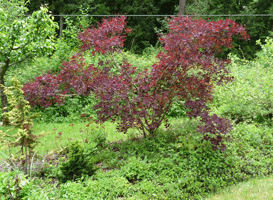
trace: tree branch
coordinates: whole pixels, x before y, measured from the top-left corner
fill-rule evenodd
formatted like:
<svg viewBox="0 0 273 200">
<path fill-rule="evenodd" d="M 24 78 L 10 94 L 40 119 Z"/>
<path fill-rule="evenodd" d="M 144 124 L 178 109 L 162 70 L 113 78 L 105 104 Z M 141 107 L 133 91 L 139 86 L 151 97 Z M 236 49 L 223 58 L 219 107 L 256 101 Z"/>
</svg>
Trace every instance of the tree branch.
<svg viewBox="0 0 273 200">
<path fill-rule="evenodd" d="M 132 82 L 131 81 L 131 85 L 136 89 L 138 94 L 140 93 L 139 90 L 136 85 Z M 111 54 L 112 58 L 116 64 L 121 70 L 122 68 L 121 67 L 116 61 L 113 55 L 114 54 Z M 123 59 L 127 61 L 127 60 L 122 52 L 119 52 L 122 54 L 123 58 Z M 125 72 L 128 77 L 130 77 L 128 73 L 127 72 L 126 70 Z"/>
<path fill-rule="evenodd" d="M 20 63 L 24 61 L 28 58 L 29 58 L 31 54 L 29 53 L 24 59 L 10 64 L 9 66 L 10 66 Z"/>
<path fill-rule="evenodd" d="M 17 50 L 21 49 L 25 47 L 29 44 L 31 43 L 27 43 L 19 47 L 13 48 L 12 46 L 11 50 Z"/>
</svg>

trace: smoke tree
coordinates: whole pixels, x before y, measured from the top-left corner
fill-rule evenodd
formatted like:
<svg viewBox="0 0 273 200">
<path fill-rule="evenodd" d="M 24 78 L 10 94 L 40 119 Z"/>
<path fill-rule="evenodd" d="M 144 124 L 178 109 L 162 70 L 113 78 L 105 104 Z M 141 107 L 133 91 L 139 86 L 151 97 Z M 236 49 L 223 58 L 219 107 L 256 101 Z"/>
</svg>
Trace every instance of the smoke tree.
<svg viewBox="0 0 273 200">
<path fill-rule="evenodd" d="M 52 18 L 48 15 L 48 11 L 46 7 L 41 7 L 40 11 L 33 12 L 31 16 L 26 16 L 28 10 L 26 7 L 25 1 L 21 0 L 10 1 L 8 0 L 1 1 L 0 14 L 0 84 L 4 86 L 5 84 L 4 78 L 6 73 L 9 68 L 18 66 L 18 64 L 37 55 L 44 55 L 51 52 L 53 49 L 53 42 L 55 31 L 57 27 L 56 23 L 54 23 Z M 2 113 L 7 112 L 7 98 L 4 92 L 3 86 L 0 88 L 2 108 Z M 3 123 L 4 125 L 9 124 L 8 119 L 4 116 Z"/>
<path fill-rule="evenodd" d="M 189 17 L 178 16 L 169 20 L 169 26 L 170 32 L 165 36 L 161 35 L 160 39 L 163 44 L 165 51 L 158 54 L 159 62 L 151 66 L 151 71 L 147 70 L 137 73 L 136 67 L 131 65 L 124 60 L 122 65 L 117 65 L 119 72 L 115 74 L 109 72 L 106 67 L 104 71 L 105 72 L 94 78 L 94 92 L 101 101 L 95 107 L 100 121 L 103 122 L 109 119 L 118 120 L 118 130 L 125 132 L 130 128 L 135 127 L 142 131 L 145 137 L 149 133 L 151 137 L 163 122 L 167 122 L 166 114 L 173 102 L 178 99 L 186 101 L 185 106 L 189 109 L 188 116 L 193 117 L 200 116 L 205 125 L 199 127 L 199 131 L 204 134 L 208 132 L 218 135 L 216 139 L 212 140 L 206 136 L 205 139 L 210 140 L 217 146 L 222 140 L 221 134 L 226 134 L 231 127 L 226 119 L 222 119 L 215 115 L 210 116 L 205 103 L 212 100 L 212 92 L 214 84 L 221 84 L 232 79 L 225 67 L 229 60 L 221 60 L 215 57 L 216 54 L 221 52 L 223 47 L 232 48 L 232 37 L 236 35 L 245 40 L 249 39 L 244 27 L 228 19 L 215 22 L 208 22 L 204 20 L 195 20 Z M 98 29 L 88 29 L 79 35 L 79 39 L 83 42 L 82 48 L 83 52 L 91 47 L 95 47 L 95 51 L 100 52 L 113 52 L 114 48 L 109 47 L 123 47 L 124 36 L 119 37 L 115 34 L 121 34 L 126 24 L 123 18 L 116 18 L 111 20 L 105 20 Z"/>
<path fill-rule="evenodd" d="M 32 107 L 37 106 L 47 108 L 54 104 L 60 105 L 64 103 L 67 96 L 80 95 L 85 96 L 89 95 L 93 88 L 92 84 L 93 82 L 93 72 L 95 72 L 93 65 L 86 66 L 83 59 L 79 55 L 75 55 L 68 62 L 64 62 L 60 68 L 60 74 L 56 75 L 50 74 L 49 73 L 38 77 L 36 77 L 35 81 L 26 83 L 22 88 L 25 97 L 29 102 Z"/>
<path fill-rule="evenodd" d="M 149 134 L 152 138 L 156 131 L 163 122 L 168 127 L 168 121 L 166 115 L 169 109 L 176 100 L 184 101 L 190 118 L 199 116 L 202 123 L 197 130 L 204 134 L 204 140 L 210 140 L 214 145 L 214 149 L 219 148 L 224 150 L 225 146 L 221 144 L 223 137 L 230 130 L 231 126 L 228 120 L 221 118 L 216 115 L 210 115 L 206 103 L 213 99 L 213 88 L 215 84 L 221 84 L 232 80 L 225 66 L 230 60 L 221 60 L 214 56 L 221 52 L 223 47 L 232 48 L 232 37 L 235 36 L 247 40 L 249 39 L 244 27 L 228 19 L 215 22 L 208 22 L 202 19 L 198 20 L 187 17 L 180 16 L 169 19 L 169 26 L 170 32 L 166 35 L 161 35 L 160 38 L 164 48 L 164 52 L 159 52 L 157 56 L 159 61 L 151 66 L 151 68 L 139 72 L 137 66 L 133 66 L 124 59 L 122 63 L 118 64 L 114 58 L 113 53 L 117 52 L 122 54 L 121 48 L 124 46 L 125 34 L 132 32 L 126 26 L 126 17 L 122 16 L 111 19 L 104 19 L 102 23 L 98 23 L 98 28 L 92 27 L 83 31 L 78 37 L 82 43 L 80 55 L 87 50 L 93 49 L 92 56 L 97 52 L 104 54 L 108 54 L 112 58 L 111 62 L 105 62 L 101 61 L 98 66 L 91 65 L 88 69 L 88 73 L 80 73 L 82 78 L 80 79 L 83 85 L 79 85 L 76 81 L 68 81 L 62 88 L 68 92 L 72 87 L 77 93 L 82 95 L 79 89 L 84 86 L 88 86 L 88 92 L 93 92 L 99 101 L 95 107 L 99 122 L 104 122 L 110 119 L 118 122 L 118 130 L 122 132 L 126 133 L 129 128 L 136 128 L 140 130 L 145 137 Z M 63 64 L 69 73 L 61 73 L 60 78 L 66 80 L 74 80 L 70 76 L 72 71 L 77 71 L 83 65 L 78 65 L 76 59 L 75 61 Z M 215 135 L 210 137 L 207 133 Z"/>
</svg>

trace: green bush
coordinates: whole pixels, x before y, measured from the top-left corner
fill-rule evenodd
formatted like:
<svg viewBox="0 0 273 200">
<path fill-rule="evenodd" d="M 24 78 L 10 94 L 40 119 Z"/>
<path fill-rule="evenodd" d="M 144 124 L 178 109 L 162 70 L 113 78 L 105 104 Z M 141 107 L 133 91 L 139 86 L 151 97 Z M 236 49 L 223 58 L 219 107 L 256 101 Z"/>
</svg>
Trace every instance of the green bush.
<svg viewBox="0 0 273 200">
<path fill-rule="evenodd" d="M 273 159 L 272 157 L 273 153 L 272 147 L 273 143 L 272 127 L 262 126 L 257 126 L 253 124 L 240 124 L 235 126 L 231 134 L 232 135 L 230 139 L 231 141 L 227 147 L 227 151 L 230 156 L 234 156 L 236 162 L 235 163 L 245 177 L 259 177 L 268 175 L 273 173 L 273 169 L 272 165 Z"/>
<path fill-rule="evenodd" d="M 150 164 L 147 159 L 141 160 L 139 157 L 137 158 L 133 156 L 134 157 L 130 157 L 127 161 L 127 165 L 126 163 L 120 170 L 120 174 L 121 172 L 122 176 L 126 177 L 127 180 L 131 182 L 134 182 L 139 180 L 148 179 L 154 178 L 154 173 L 151 169 L 150 171 Z"/>
<path fill-rule="evenodd" d="M 177 101 L 179 102 L 174 102 L 171 106 L 167 114 L 168 116 L 173 117 L 185 117 L 186 115 L 186 109 L 184 105 L 184 102 L 182 101 Z"/>
<path fill-rule="evenodd" d="M 122 54 L 116 53 L 113 54 L 114 58 L 117 64 L 122 65 L 122 61 L 123 61 L 125 57 L 126 59 L 132 66 L 136 66 L 139 72 L 145 69 L 151 69 L 151 66 L 159 60 L 156 57 L 156 56 L 160 49 L 159 49 L 151 47 L 145 50 L 142 55 L 135 54 L 129 51 L 123 51 L 122 49 Z M 94 64 L 96 67 L 100 61 L 105 61 L 112 60 L 112 59 L 108 57 L 112 55 L 102 55 L 98 53 L 95 53 L 95 56 L 92 56 L 92 52 L 93 50 L 92 49 L 85 52 L 85 54 L 84 59 L 85 57 L 85 62 L 89 64 Z M 113 70 L 113 72 L 117 71 L 114 66 L 114 68 L 110 70 Z"/>
<path fill-rule="evenodd" d="M 23 172 L 16 170 L 17 171 L 4 172 L 0 172 L 0 194 L 1 200 L 19 199 L 23 199 L 28 196 L 33 186 L 33 182 L 28 179 L 26 174 L 25 176 L 23 173 Z"/>
<path fill-rule="evenodd" d="M 217 86 L 215 89 L 215 98 L 211 108 L 218 114 L 226 116 L 229 116 L 237 122 L 247 121 L 259 123 L 265 123 L 269 125 L 273 125 L 273 89 L 272 91 L 273 84 L 272 79 L 273 81 L 273 39 L 268 38 L 265 45 L 261 45 L 263 50 L 257 54 L 257 59 L 250 62 L 238 59 L 236 56 L 231 56 L 232 62 L 231 66 L 232 76 L 234 76 L 234 81 L 222 86 Z"/>
<path fill-rule="evenodd" d="M 92 155 L 94 151 L 94 149 L 89 149 L 85 150 L 83 146 L 82 146 L 77 142 L 73 143 L 72 143 L 69 149 L 68 157 L 67 158 L 68 160 L 62 163 L 61 164 L 59 168 L 60 172 L 57 176 L 58 180 L 61 182 L 66 182 L 69 180 L 76 180 L 84 176 L 92 176 L 95 172 L 96 170 L 94 165 L 92 162 Z"/>
<path fill-rule="evenodd" d="M 27 198 L 31 200 L 46 199 L 56 199 L 60 200 L 75 199 L 88 199 L 92 200 L 101 199 L 117 199 L 120 197 L 125 197 L 130 189 L 130 185 L 126 178 L 122 177 L 115 173 L 109 172 L 107 173 L 99 172 L 95 177 L 89 178 L 84 179 L 84 181 L 68 181 L 59 185 L 57 188 L 55 184 L 46 183 L 48 184 L 39 183 L 43 186 L 42 187 L 33 189 L 31 195 Z"/>
</svg>

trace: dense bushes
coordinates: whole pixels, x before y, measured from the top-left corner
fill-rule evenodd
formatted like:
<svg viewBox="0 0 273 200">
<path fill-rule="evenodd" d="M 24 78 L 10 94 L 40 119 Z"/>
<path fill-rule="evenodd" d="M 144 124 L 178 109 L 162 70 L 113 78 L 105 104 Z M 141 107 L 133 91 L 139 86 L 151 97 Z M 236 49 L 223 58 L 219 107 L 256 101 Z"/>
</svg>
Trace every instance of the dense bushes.
<svg viewBox="0 0 273 200">
<path fill-rule="evenodd" d="M 273 77 L 273 56 L 272 58 L 273 50 L 273 39 L 268 38 L 265 45 L 261 45 L 262 49 L 257 55 L 255 60 L 250 62 L 238 59 L 235 55 L 231 56 L 232 59 L 231 70 L 235 80 L 224 86 L 217 86 L 215 96 L 214 103 L 212 106 L 216 113 L 229 117 L 237 122 L 247 121 L 251 122 L 254 121 L 258 123 L 266 123 L 272 125 L 273 113 L 273 94 L 272 89 L 273 85 L 272 81 Z"/>
<path fill-rule="evenodd" d="M 27 177 L 27 175 L 24 175 L 22 171 L 16 170 L 17 171 L 4 172 L 0 172 L 0 179 L 1 183 L 0 188 L 0 192 L 1 200 L 20 199 L 24 199 L 28 197 L 33 186 L 33 182 L 28 180 Z"/>
<path fill-rule="evenodd" d="M 59 166 L 60 172 L 57 177 L 60 182 L 68 182 L 66 181 L 71 180 L 73 181 L 78 179 L 84 176 L 92 176 L 95 172 L 96 170 L 94 166 L 94 163 L 92 163 L 92 154 L 94 150 L 93 149 L 89 149 L 85 150 L 83 146 L 76 142 L 77 143 L 72 143 L 69 147 L 68 160 L 65 162 L 61 163 L 61 164 L 60 168 Z"/>
</svg>

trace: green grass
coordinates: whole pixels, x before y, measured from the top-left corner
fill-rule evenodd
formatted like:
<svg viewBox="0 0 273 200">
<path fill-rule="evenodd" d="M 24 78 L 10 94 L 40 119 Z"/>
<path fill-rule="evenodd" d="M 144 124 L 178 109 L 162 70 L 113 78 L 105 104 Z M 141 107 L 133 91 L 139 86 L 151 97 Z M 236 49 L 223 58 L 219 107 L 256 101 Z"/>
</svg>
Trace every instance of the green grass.
<svg viewBox="0 0 273 200">
<path fill-rule="evenodd" d="M 83 142 L 87 139 L 91 142 L 97 137 L 101 135 L 106 137 L 106 142 L 110 143 L 118 141 L 124 141 L 124 140 L 136 137 L 140 137 L 141 133 L 136 129 L 129 129 L 127 133 L 125 134 L 116 130 L 117 123 L 106 122 L 102 125 L 93 122 L 89 124 L 89 122 L 77 122 L 75 123 L 34 123 L 33 130 L 34 134 L 45 133 L 44 137 L 40 138 L 40 142 L 35 149 L 40 155 L 43 155 L 51 152 L 60 150 L 69 144 L 70 142 L 78 140 L 78 141 Z M 0 127 L 0 130 L 4 131 L 8 131 L 9 134 L 15 134 L 17 130 L 10 127 Z M 174 124 L 184 121 L 182 119 L 178 119 L 174 118 L 169 121 Z M 11 149 L 11 153 L 14 154 L 19 151 L 19 147 L 17 148 Z M 2 152 L 6 155 L 8 155 L 8 149 L 3 149 Z M 160 127 L 163 128 L 164 124 Z"/>
<path fill-rule="evenodd" d="M 205 200 L 258 200 L 266 200 L 273 199 L 273 176 L 268 176 L 270 177 L 257 178 L 249 180 L 250 181 L 240 183 L 229 187 L 224 189 L 225 190 L 219 191 L 217 194 L 211 195 Z"/>
<path fill-rule="evenodd" d="M 36 172 L 37 175 L 42 174 L 47 181 L 39 182 L 40 179 L 30 180 L 32 187 L 28 187 L 27 195 L 29 199 L 42 199 L 46 198 L 65 199 L 179 199 L 200 199 L 236 183 L 248 180 L 253 177 L 266 176 L 272 174 L 272 132 L 273 128 L 265 127 L 259 127 L 244 124 L 236 125 L 231 135 L 231 142 L 227 143 L 227 148 L 226 152 L 213 151 L 210 144 L 202 139 L 202 135 L 197 132 L 198 121 L 185 118 L 170 118 L 171 126 L 166 130 L 163 125 L 154 138 L 130 139 L 141 136 L 134 128 L 127 134 L 120 133 L 115 130 L 116 125 L 107 121 L 103 127 L 94 123 L 86 127 L 88 122 L 71 124 L 67 123 L 58 124 L 54 123 L 44 124 L 35 124 L 34 128 L 37 133 L 44 131 L 50 133 L 43 138 L 35 150 L 40 154 L 44 154 L 64 148 L 69 143 L 68 139 L 83 141 L 87 138 L 89 142 L 87 147 L 91 145 L 96 149 L 92 154 L 92 162 L 101 168 L 94 175 L 83 182 L 71 182 L 63 183 L 58 186 L 50 184 L 50 180 L 55 177 L 58 169 L 54 162 Z M 259 190 L 253 190 L 254 186 L 261 190 L 273 179 L 267 178 L 268 183 L 262 184 L 254 181 L 230 188 L 234 190 L 243 195 L 251 194 L 255 195 Z M 102 147 L 96 147 L 97 142 L 96 138 L 100 135 L 105 135 L 107 144 Z M 230 195 L 237 192 L 229 192 L 226 188 L 223 195 Z M 236 196 L 227 197 L 233 200 Z M 248 199 L 248 196 L 243 196 L 243 199 Z M 61 137 L 58 136 L 61 131 Z M 37 196 L 39 194 L 45 196 Z"/>
<path fill-rule="evenodd" d="M 94 136 L 100 134 L 106 134 L 106 138 L 108 142 L 123 140 L 129 136 L 115 130 L 116 126 L 115 124 L 110 122 L 106 122 L 103 127 L 95 123 L 91 123 L 88 127 L 88 122 L 83 123 L 79 122 L 76 123 L 47 123 L 49 124 L 41 123 L 35 123 L 33 128 L 34 134 L 38 134 L 44 132 L 45 136 L 39 140 L 40 142 L 35 149 L 40 155 L 46 154 L 50 152 L 58 150 L 68 145 L 72 141 L 78 140 L 82 142 L 86 139 L 92 141 Z M 1 127 L 0 130 L 5 131 L 11 129 L 11 127 Z M 18 130 L 16 129 L 7 132 L 11 134 L 15 133 Z M 20 149 L 17 148 L 11 151 L 14 153 Z M 9 150 L 5 149 L 3 153 L 7 154 Z M 131 129 L 129 133 L 133 133 Z"/>
</svg>

